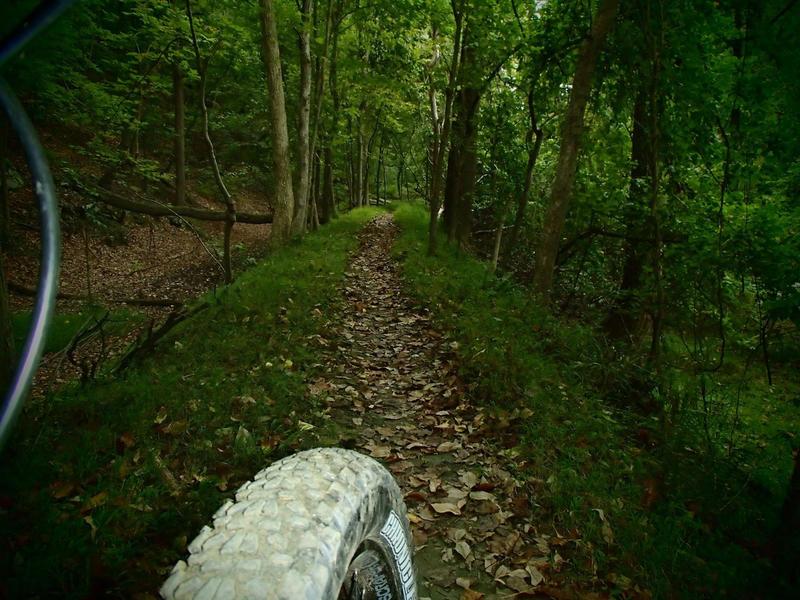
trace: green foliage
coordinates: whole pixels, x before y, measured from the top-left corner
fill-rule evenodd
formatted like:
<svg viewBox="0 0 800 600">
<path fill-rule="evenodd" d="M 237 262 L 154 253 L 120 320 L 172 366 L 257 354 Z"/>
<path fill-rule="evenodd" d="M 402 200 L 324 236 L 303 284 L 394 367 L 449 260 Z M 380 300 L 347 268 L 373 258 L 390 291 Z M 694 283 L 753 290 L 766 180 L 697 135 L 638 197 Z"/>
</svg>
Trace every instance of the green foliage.
<svg viewBox="0 0 800 600">
<path fill-rule="evenodd" d="M 88 306 L 77 312 L 54 315 L 47 337 L 43 352 L 47 353 L 58 352 L 66 349 L 75 336 L 83 329 L 89 327 L 105 316 L 108 311 L 102 307 L 97 307 Z M 124 309 L 120 309 L 110 312 L 107 320 L 109 333 L 113 332 L 121 334 L 135 326 L 141 320 L 141 316 L 136 312 Z M 21 348 L 28 334 L 30 327 L 31 316 L 29 312 L 12 314 L 11 324 L 16 348 Z"/>
<path fill-rule="evenodd" d="M 536 304 L 524 288 L 505 278 L 495 278 L 485 264 L 447 246 L 435 257 L 426 256 L 426 214 L 418 207 L 402 204 L 395 213 L 403 232 L 395 247 L 410 294 L 432 309 L 435 320 L 446 331 L 459 359 L 460 370 L 474 396 L 490 407 L 501 424 L 497 442 L 510 435 L 517 445 L 500 452 L 512 457 L 520 470 L 531 482 L 539 523 L 552 522 L 555 532 L 580 538 L 576 548 L 564 548 L 564 557 L 577 575 L 605 579 L 623 598 L 635 583 L 658 598 L 714 596 L 786 595 L 785 583 L 756 549 L 772 537 L 792 466 L 787 434 L 800 425 L 800 413 L 789 402 L 800 390 L 791 385 L 778 394 L 740 361 L 708 391 L 715 431 L 710 442 L 702 431 L 705 412 L 695 399 L 699 393 L 694 375 L 683 373 L 673 387 L 682 389 L 688 403 L 670 436 L 664 439 L 661 418 L 642 414 L 604 399 L 605 382 L 626 366 L 608 362 L 603 339 L 585 325 L 556 318 Z M 731 440 L 731 426 L 739 433 Z M 738 398 L 734 415 L 732 399 Z"/>
<path fill-rule="evenodd" d="M 108 373 L 86 388 L 72 386 L 28 410 L 0 462 L 0 496 L 11 499 L 0 522 L 0 536 L 10 544 L 0 565 L 4 587 L 12 597 L 52 595 L 64 598 L 82 598 L 95 592 L 128 597 L 157 589 L 172 564 L 184 555 L 186 544 L 237 486 L 273 461 L 296 449 L 321 444 L 315 431 L 304 430 L 303 422 L 324 426 L 324 415 L 304 383 L 315 374 L 318 337 L 328 335 L 325 313 L 338 297 L 336 289 L 343 275 L 347 254 L 356 244 L 355 234 L 375 210 L 354 211 L 301 242 L 276 252 L 217 295 L 203 298 L 213 306 L 183 324 L 160 345 L 155 355 L 119 375 Z"/>
</svg>

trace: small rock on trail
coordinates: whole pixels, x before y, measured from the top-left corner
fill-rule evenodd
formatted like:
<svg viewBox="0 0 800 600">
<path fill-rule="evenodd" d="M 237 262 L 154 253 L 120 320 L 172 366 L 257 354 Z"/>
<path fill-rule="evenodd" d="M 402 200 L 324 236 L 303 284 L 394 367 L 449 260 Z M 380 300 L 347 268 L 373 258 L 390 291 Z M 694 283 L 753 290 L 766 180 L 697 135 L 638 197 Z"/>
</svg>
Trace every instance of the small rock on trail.
<svg viewBox="0 0 800 600">
<path fill-rule="evenodd" d="M 530 520 L 532 495 L 528 482 L 514 478 L 501 448 L 496 447 L 486 430 L 488 418 L 481 410 L 471 406 L 458 377 L 450 344 L 433 326 L 426 310 L 415 307 L 403 293 L 397 268 L 389 253 L 398 229 L 388 213 L 375 218 L 361 232 L 359 250 L 353 255 L 343 288 L 346 300 L 335 320 L 340 343 L 338 348 L 325 351 L 326 380 L 311 385 L 325 387 L 333 419 L 352 434 L 352 446 L 384 463 L 395 476 L 405 496 L 415 540 L 420 596 L 435 599 L 533 597 L 554 583 L 562 561 L 558 550 L 572 539 L 542 534 Z"/>
</svg>

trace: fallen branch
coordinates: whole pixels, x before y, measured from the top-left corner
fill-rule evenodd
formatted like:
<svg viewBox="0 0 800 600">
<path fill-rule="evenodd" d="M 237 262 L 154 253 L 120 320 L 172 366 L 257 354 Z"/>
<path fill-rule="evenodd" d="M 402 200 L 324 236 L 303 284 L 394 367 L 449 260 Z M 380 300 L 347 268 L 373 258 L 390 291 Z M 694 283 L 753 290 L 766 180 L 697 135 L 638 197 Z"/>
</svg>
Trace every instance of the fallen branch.
<svg viewBox="0 0 800 600">
<path fill-rule="evenodd" d="M 202 303 L 190 309 L 182 307 L 172 311 L 158 328 L 154 329 L 154 321 L 151 322 L 146 334 L 140 336 L 136 342 L 115 367 L 114 372 L 117 373 L 125 369 L 141 357 L 153 351 L 158 342 L 166 336 L 175 326 L 189 318 L 210 307 L 210 303 Z"/>
<path fill-rule="evenodd" d="M 203 209 L 187 206 L 178 206 L 134 200 L 111 191 L 100 187 L 86 188 L 98 201 L 125 210 L 157 217 L 164 217 L 177 216 L 197 219 L 203 221 L 224 222 L 229 220 L 228 211 L 218 211 Z M 245 213 L 236 211 L 236 223 L 255 224 L 273 223 L 273 214 L 263 214 Z"/>
<path fill-rule="evenodd" d="M 111 298 L 109 299 L 101 299 L 105 302 L 116 304 L 123 304 L 141 306 L 170 307 L 170 306 L 179 307 L 183 305 L 183 301 L 171 299 L 143 298 L 131 298 L 125 299 Z M 35 297 L 37 293 L 36 289 L 27 287 L 13 282 L 7 282 L 8 290 L 18 295 L 29 297 Z M 56 299 L 67 300 L 72 300 L 89 302 L 93 300 L 86 296 L 59 292 Z"/>
</svg>

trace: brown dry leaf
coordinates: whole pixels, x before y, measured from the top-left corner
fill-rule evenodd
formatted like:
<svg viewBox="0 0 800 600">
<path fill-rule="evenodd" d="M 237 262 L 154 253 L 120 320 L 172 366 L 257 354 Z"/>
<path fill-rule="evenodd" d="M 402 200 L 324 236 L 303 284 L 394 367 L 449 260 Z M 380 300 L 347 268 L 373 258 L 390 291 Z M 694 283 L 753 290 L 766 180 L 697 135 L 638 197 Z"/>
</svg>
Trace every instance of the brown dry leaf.
<svg viewBox="0 0 800 600">
<path fill-rule="evenodd" d="M 427 534 L 423 530 L 418 528 L 414 528 L 412 533 L 415 550 L 418 550 L 427 543 L 428 539 Z"/>
<path fill-rule="evenodd" d="M 468 471 L 462 471 L 459 476 L 459 480 L 469 489 L 472 489 L 478 483 L 478 479 L 476 475 L 472 472 Z"/>
<path fill-rule="evenodd" d="M 76 489 L 76 484 L 72 482 L 56 481 L 49 486 L 50 488 L 52 497 L 56 499 L 62 499 L 71 495 Z"/>
<path fill-rule="evenodd" d="M 391 451 L 390 447 L 386 446 L 372 446 L 367 448 L 373 458 L 385 458 L 391 455 Z"/>
<path fill-rule="evenodd" d="M 439 453 L 443 453 L 452 452 L 456 450 L 462 449 L 462 445 L 457 442 L 443 442 L 437 446 L 436 451 Z"/>
<path fill-rule="evenodd" d="M 189 428 L 189 424 L 187 420 L 180 420 L 178 421 L 174 421 L 166 425 L 161 429 L 163 433 L 174 435 L 178 435 L 186 432 Z"/>
<path fill-rule="evenodd" d="M 518 592 L 523 593 L 532 591 L 531 587 L 526 581 L 525 577 L 513 576 L 510 575 L 503 583 L 508 587 Z"/>
<path fill-rule="evenodd" d="M 468 543 L 463 540 L 459 540 L 455 546 L 455 550 L 462 558 L 466 559 L 472 552 L 470 547 Z"/>
<path fill-rule="evenodd" d="M 452 541 L 457 542 L 465 537 L 467 533 L 466 529 L 456 528 L 448 529 L 448 536 Z"/>
<path fill-rule="evenodd" d="M 541 554 L 545 554 L 546 555 L 550 553 L 550 549 L 548 541 L 549 537 L 547 536 L 540 536 L 534 538 L 537 544 L 537 548 Z"/>
<path fill-rule="evenodd" d="M 471 589 L 466 589 L 462 594 L 460 600 L 481 600 L 486 596 L 482 593 Z"/>
<path fill-rule="evenodd" d="M 418 491 L 413 491 L 406 494 L 404 498 L 406 502 L 412 501 L 417 502 L 424 502 L 427 500 L 426 496 L 422 493 Z"/>
<path fill-rule="evenodd" d="M 500 511 L 499 507 L 496 503 L 487 501 L 485 502 L 480 502 L 475 509 L 478 514 L 485 515 L 494 514 Z"/>
<path fill-rule="evenodd" d="M 98 529 L 93 520 L 91 516 L 87 516 L 82 519 L 90 526 L 91 530 L 91 539 L 94 540 Z"/>
<path fill-rule="evenodd" d="M 494 501 L 495 497 L 491 493 L 483 491 L 475 491 L 469 493 L 469 498 L 473 500 L 480 501 Z"/>
<path fill-rule="evenodd" d="M 91 511 L 98 507 L 103 505 L 107 500 L 108 496 L 107 492 L 103 491 L 91 497 L 81 508 L 81 513 L 86 513 Z"/>
<path fill-rule="evenodd" d="M 441 503 L 432 503 L 431 506 L 436 513 L 441 514 L 451 514 L 459 516 L 461 512 L 458 506 L 455 504 L 447 502 L 443 502 Z"/>
<path fill-rule="evenodd" d="M 119 436 L 118 441 L 118 450 L 121 452 L 134 446 L 135 444 L 135 439 L 130 432 L 126 432 Z"/>
<path fill-rule="evenodd" d="M 455 579 L 456 586 L 457 585 L 465 590 L 469 590 L 471 588 L 472 582 L 471 580 L 466 578 L 460 577 L 459 577 Z"/>
<path fill-rule="evenodd" d="M 309 384 L 309 391 L 312 396 L 317 396 L 323 393 L 329 391 L 331 387 L 330 383 L 322 379 L 321 379 Z"/>
<path fill-rule="evenodd" d="M 525 570 L 526 570 L 530 577 L 531 585 L 536 586 L 540 585 L 544 581 L 544 577 L 538 569 L 533 563 L 529 562 L 526 566 Z"/>
<path fill-rule="evenodd" d="M 154 424 L 159 424 L 163 423 L 166 419 L 168 415 L 166 408 L 166 407 L 162 406 L 154 419 Z"/>
<path fill-rule="evenodd" d="M 455 488 L 453 487 L 447 486 L 443 489 L 447 494 L 448 499 L 459 500 L 466 498 L 470 493 L 466 491 Z"/>
</svg>

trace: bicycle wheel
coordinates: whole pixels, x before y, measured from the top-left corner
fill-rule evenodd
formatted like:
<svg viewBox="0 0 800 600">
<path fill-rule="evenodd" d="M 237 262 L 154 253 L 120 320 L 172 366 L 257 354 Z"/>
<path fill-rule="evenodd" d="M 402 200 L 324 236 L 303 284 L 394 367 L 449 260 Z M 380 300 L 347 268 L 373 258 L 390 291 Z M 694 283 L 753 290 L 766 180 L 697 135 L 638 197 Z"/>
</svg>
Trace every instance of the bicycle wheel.
<svg viewBox="0 0 800 600">
<path fill-rule="evenodd" d="M 229 501 L 214 514 L 214 528 L 206 526 L 189 546 L 190 555 L 187 561 L 179 561 L 159 592 L 166 599 L 218 599 L 333 600 L 342 599 L 417 600 L 416 583 L 411 554 L 412 541 L 402 495 L 391 474 L 373 459 L 352 451 L 330 448 L 305 451 L 277 462 L 237 490 L 235 502 Z"/>
</svg>

